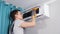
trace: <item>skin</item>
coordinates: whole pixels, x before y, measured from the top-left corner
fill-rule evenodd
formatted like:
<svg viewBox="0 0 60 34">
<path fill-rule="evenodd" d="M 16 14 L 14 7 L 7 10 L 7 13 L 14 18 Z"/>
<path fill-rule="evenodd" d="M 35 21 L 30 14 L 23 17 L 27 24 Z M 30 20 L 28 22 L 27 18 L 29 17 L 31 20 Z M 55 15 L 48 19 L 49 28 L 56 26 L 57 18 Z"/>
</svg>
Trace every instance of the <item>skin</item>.
<svg viewBox="0 0 60 34">
<path fill-rule="evenodd" d="M 35 20 L 36 15 L 35 17 L 36 14 L 32 16 L 32 21 L 30 22 L 26 22 L 22 23 L 19 27 L 27 28 L 28 27 L 34 27 L 36 25 Z M 19 20 L 17 19 L 22 20 L 23 20 L 23 16 L 21 12 L 18 11 L 18 14 L 15 15 L 15 20 Z"/>
</svg>

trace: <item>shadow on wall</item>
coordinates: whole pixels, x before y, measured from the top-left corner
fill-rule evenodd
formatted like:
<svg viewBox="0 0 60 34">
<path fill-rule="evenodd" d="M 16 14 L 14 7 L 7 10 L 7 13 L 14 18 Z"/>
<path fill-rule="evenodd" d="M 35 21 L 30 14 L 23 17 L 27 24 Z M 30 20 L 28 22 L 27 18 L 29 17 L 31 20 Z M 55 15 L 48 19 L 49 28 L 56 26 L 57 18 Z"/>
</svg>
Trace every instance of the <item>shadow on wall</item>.
<svg viewBox="0 0 60 34">
<path fill-rule="evenodd" d="M 38 19 L 36 22 L 36 26 L 32 28 L 26 28 L 25 30 L 25 34 L 38 34 L 39 30 L 42 29 L 46 28 L 46 25 L 45 20 L 41 19 L 43 20 Z"/>
</svg>

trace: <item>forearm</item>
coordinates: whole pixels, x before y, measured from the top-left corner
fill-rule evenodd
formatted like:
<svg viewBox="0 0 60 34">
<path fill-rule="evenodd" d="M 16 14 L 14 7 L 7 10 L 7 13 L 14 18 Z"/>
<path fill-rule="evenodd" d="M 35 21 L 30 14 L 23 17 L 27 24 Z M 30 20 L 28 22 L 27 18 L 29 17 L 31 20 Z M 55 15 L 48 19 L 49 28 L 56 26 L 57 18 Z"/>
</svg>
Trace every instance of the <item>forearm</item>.
<svg viewBox="0 0 60 34">
<path fill-rule="evenodd" d="M 35 20 L 35 18 L 33 18 L 31 22 L 25 22 L 20 25 L 24 28 L 30 27 L 34 27 L 36 25 Z"/>
<path fill-rule="evenodd" d="M 35 22 L 24 22 L 26 23 L 22 23 L 21 26 L 21 27 L 25 28 L 30 27 L 34 27 L 35 26 Z"/>
</svg>

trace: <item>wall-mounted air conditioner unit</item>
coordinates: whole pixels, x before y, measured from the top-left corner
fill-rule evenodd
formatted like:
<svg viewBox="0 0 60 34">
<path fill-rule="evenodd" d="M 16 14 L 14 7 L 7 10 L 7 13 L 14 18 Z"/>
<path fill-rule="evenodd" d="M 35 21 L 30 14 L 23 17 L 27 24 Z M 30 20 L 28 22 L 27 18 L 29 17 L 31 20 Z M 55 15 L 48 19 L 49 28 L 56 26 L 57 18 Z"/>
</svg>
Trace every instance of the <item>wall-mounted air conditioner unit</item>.
<svg viewBox="0 0 60 34">
<path fill-rule="evenodd" d="M 44 5 L 35 7 L 36 9 L 37 7 L 36 11 L 37 17 L 35 18 L 40 19 L 44 19 L 49 18 L 49 6 L 45 4 Z M 27 10 L 26 11 L 23 15 L 24 20 L 30 20 L 32 15 L 32 12 L 35 12 L 31 10 L 31 8 Z M 33 6 L 33 8 L 34 8 L 34 7 Z"/>
</svg>

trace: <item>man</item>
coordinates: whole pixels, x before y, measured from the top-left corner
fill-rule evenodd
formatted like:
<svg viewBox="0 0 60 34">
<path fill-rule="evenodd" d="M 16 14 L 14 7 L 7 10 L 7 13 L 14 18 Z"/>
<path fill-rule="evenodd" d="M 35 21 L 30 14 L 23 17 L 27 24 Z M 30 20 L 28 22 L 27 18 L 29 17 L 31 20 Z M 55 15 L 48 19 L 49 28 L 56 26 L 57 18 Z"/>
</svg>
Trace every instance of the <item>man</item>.
<svg viewBox="0 0 60 34">
<path fill-rule="evenodd" d="M 30 22 L 23 21 L 23 14 L 18 10 L 13 10 L 10 14 L 10 16 L 13 20 L 14 25 L 13 29 L 13 33 L 16 34 L 24 34 L 24 29 L 22 28 L 32 27 L 36 25 L 35 20 L 36 15 L 33 15 L 32 17 L 32 21 Z M 34 12 L 35 12 L 35 11 L 34 10 Z"/>
</svg>

